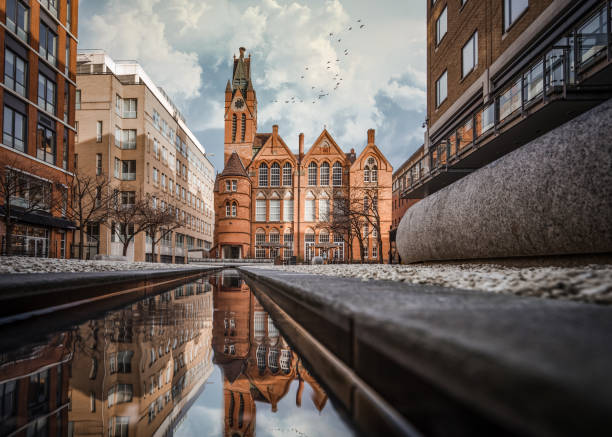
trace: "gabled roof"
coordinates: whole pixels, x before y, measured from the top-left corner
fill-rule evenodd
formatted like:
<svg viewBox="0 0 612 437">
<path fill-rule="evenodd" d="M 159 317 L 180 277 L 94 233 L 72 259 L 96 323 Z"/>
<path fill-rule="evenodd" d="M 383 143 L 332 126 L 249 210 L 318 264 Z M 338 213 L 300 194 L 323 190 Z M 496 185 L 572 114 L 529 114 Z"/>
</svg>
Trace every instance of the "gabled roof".
<svg viewBox="0 0 612 437">
<path fill-rule="evenodd" d="M 259 149 L 253 157 L 247 167 L 250 167 L 251 165 L 259 155 L 265 153 L 265 149 L 272 146 L 273 137 L 273 133 L 267 133 L 263 134 L 256 134 L 253 144 L 254 149 L 259 147 Z M 292 161 L 297 162 L 295 155 L 293 154 L 280 135 L 277 134 L 276 139 L 277 137 L 278 142 L 275 147 L 276 147 L 280 144 L 281 148 L 285 149 L 286 153 Z"/>
<path fill-rule="evenodd" d="M 236 151 L 234 151 L 231 155 L 227 162 L 223 171 L 220 175 L 221 177 L 232 176 L 239 176 L 248 177 L 248 175 L 241 160 Z"/>
<path fill-rule="evenodd" d="M 388 168 L 392 170 L 392 166 L 378 147 L 374 144 L 367 144 L 366 146 L 359 155 L 356 160 L 352 163 L 351 167 L 355 166 L 362 161 L 363 157 L 367 154 L 373 152 Z M 379 164 L 379 170 L 382 170 L 384 168 Z"/>
<path fill-rule="evenodd" d="M 325 138 L 328 139 L 331 145 L 336 151 L 339 156 L 346 159 L 347 155 L 341 149 L 327 130 L 328 129 L 324 129 L 317 139 L 314 142 L 307 152 L 306 152 L 304 156 L 304 160 L 312 154 L 315 147 L 317 145 Z"/>
</svg>

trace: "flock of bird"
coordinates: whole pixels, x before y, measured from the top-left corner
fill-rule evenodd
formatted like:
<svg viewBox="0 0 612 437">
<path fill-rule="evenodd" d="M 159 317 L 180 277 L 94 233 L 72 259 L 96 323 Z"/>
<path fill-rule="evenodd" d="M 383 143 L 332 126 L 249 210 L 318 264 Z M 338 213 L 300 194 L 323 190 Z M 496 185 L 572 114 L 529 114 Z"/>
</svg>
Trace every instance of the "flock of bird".
<svg viewBox="0 0 612 437">
<path fill-rule="evenodd" d="M 322 99 L 329 96 L 332 91 L 336 91 L 342 84 L 343 80 L 341 76 L 339 66 L 342 61 L 342 57 L 338 56 L 333 59 L 328 60 L 324 67 L 324 72 L 330 73 L 330 82 L 333 82 L 333 88 L 325 86 L 311 85 L 311 93 L 312 104 L 316 104 Z M 355 24 L 351 25 L 337 33 L 330 32 L 328 36 L 332 44 L 343 51 L 344 57 L 349 56 L 350 52 L 348 48 L 342 48 L 343 40 L 346 43 L 349 37 L 352 32 L 366 29 L 366 25 L 359 18 Z M 271 100 L 271 103 L 291 104 L 300 103 L 304 103 L 308 98 L 292 96 L 291 98 Z M 304 66 L 304 72 L 300 73 L 300 80 L 309 82 L 317 66 Z"/>
</svg>

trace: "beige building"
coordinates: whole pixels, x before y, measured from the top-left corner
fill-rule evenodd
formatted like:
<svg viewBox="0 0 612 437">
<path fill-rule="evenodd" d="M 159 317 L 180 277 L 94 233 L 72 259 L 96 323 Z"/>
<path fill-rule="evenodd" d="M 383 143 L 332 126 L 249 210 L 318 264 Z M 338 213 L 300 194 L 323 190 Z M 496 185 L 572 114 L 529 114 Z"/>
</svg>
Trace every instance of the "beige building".
<svg viewBox="0 0 612 437">
<path fill-rule="evenodd" d="M 154 84 L 139 64 L 132 61 L 114 61 L 102 51 L 88 51 L 77 54 L 76 126 L 77 130 L 76 153 L 79 173 L 106 175 L 113 187 L 120 191 L 120 204 L 130 204 L 139 194 L 150 195 L 155 202 L 172 204 L 184 225 L 155 246 L 160 262 L 186 263 L 189 251 L 206 251 L 212 247 L 214 231 L 213 189 L 214 183 L 214 167 L 208 159 L 204 148 L 187 126 L 185 120 L 165 92 Z M 118 229 L 111 223 L 93 225 L 87 231 L 88 242 L 99 246 L 98 253 L 108 255 L 121 255 L 123 246 L 117 235 Z M 130 260 L 139 261 L 152 259 L 150 238 L 140 232 L 130 244 L 127 255 Z"/>
</svg>

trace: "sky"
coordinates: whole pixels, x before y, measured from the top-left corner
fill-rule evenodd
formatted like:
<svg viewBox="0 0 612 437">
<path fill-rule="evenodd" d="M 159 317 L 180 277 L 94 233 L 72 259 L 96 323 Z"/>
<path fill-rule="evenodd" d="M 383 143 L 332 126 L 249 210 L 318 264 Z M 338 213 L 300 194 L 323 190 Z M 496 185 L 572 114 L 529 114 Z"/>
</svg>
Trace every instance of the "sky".
<svg viewBox="0 0 612 437">
<path fill-rule="evenodd" d="M 355 149 L 358 154 L 365 146 L 367 129 L 376 128 L 376 143 L 394 167 L 398 168 L 423 142 L 423 123 L 426 117 L 426 47 L 425 0 L 81 0 L 79 18 L 79 49 L 104 49 L 114 60 L 137 60 L 155 83 L 170 95 L 185 117 L 190 128 L 204 146 L 217 170 L 221 172 L 223 164 L 223 110 L 225 85 L 231 77 L 233 56 L 239 54 L 238 48 L 244 46 L 252 57 L 251 76 L 258 100 L 258 132 L 271 132 L 273 124 L 278 124 L 280 134 L 292 150 L 297 152 L 299 132 L 304 132 L 306 150 L 326 127 L 343 150 Z"/>
</svg>

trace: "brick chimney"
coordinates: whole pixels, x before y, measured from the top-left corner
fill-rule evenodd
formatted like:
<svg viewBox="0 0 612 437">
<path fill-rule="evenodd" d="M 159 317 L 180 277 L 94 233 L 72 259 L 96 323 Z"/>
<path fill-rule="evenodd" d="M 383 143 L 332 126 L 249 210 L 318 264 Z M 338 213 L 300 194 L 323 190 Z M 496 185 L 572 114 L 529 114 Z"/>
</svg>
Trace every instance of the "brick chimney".
<svg viewBox="0 0 612 437">
<path fill-rule="evenodd" d="M 374 129 L 370 129 L 367 131 L 368 145 L 375 144 L 375 131 Z"/>
<path fill-rule="evenodd" d="M 301 133 L 299 135 L 299 154 L 300 160 L 304 155 L 304 135 L 305 134 Z"/>
</svg>

